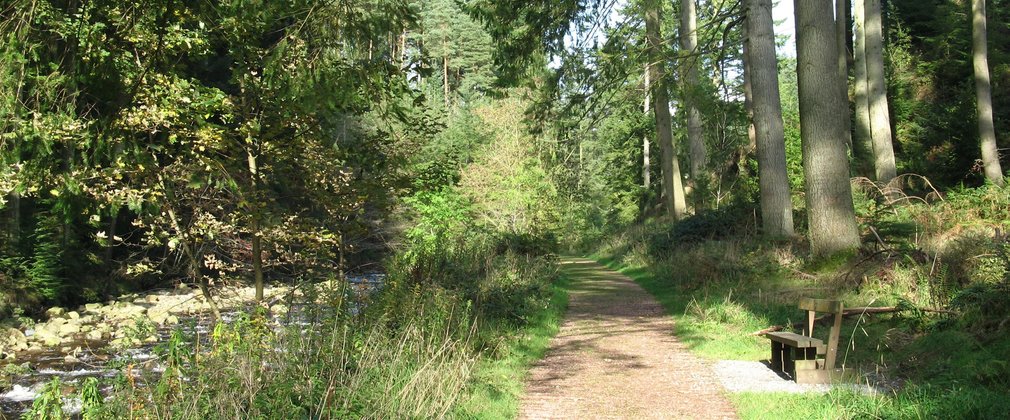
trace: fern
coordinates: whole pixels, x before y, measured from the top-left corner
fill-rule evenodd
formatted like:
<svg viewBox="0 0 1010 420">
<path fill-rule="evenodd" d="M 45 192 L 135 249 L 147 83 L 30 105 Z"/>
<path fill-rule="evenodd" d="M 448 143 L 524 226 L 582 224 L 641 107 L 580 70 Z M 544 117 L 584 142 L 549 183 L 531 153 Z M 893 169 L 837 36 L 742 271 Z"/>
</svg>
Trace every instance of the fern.
<svg viewBox="0 0 1010 420">
<path fill-rule="evenodd" d="M 50 213 L 43 213 L 39 218 L 32 238 L 34 244 L 27 272 L 28 283 L 33 291 L 47 301 L 54 302 L 60 299 L 64 281 L 61 275 L 64 250 L 60 240 L 60 234 L 61 224 L 59 219 Z"/>
</svg>

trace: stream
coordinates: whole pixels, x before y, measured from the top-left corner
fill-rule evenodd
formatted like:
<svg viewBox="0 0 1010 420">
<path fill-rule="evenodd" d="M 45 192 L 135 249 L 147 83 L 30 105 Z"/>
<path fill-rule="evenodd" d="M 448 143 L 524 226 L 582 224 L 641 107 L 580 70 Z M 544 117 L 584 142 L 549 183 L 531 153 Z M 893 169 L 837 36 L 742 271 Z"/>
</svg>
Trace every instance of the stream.
<svg viewBox="0 0 1010 420">
<path fill-rule="evenodd" d="M 171 323 L 161 323 L 141 342 L 127 349 L 112 336 L 120 336 L 121 323 L 114 335 L 107 335 L 100 339 L 90 339 L 82 334 L 74 335 L 73 339 L 54 345 L 17 352 L 15 358 L 0 362 L 0 370 L 10 371 L 10 383 L 0 388 L 0 419 L 17 419 L 28 410 L 44 388 L 54 377 L 59 377 L 64 387 L 64 395 L 69 391 L 76 391 L 87 378 L 98 378 L 104 396 L 112 389 L 109 382 L 120 374 L 129 373 L 134 376 L 151 373 L 155 377 L 165 370 L 155 352 L 155 347 L 168 341 L 175 330 L 181 330 L 185 336 L 208 340 L 214 327 L 213 317 L 208 311 L 176 316 Z M 270 324 L 276 331 L 291 325 L 307 325 L 308 321 L 303 314 L 304 305 L 294 305 L 290 308 L 280 304 L 270 308 Z M 356 311 L 363 297 L 382 286 L 385 275 L 374 273 L 348 277 L 357 304 L 353 304 L 351 310 Z M 251 295 L 251 288 L 242 288 L 238 294 L 243 299 L 233 299 L 230 305 L 222 305 L 221 315 L 224 323 L 234 322 L 241 314 L 250 312 L 255 304 L 245 297 Z M 76 417 L 80 411 L 80 402 L 72 398 L 64 404 L 64 412 Z M 271 287 L 268 297 L 288 293 L 288 289 Z M 24 333 L 30 338 L 38 333 L 28 327 Z M 136 300 L 155 300 L 144 297 Z M 173 297 L 179 294 L 162 294 Z"/>
</svg>

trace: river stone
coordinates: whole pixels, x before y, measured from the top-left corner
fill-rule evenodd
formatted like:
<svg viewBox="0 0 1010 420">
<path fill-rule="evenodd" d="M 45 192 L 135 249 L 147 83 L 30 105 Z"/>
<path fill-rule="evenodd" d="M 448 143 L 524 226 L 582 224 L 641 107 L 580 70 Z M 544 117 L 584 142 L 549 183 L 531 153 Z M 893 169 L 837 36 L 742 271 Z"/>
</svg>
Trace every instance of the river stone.
<svg viewBox="0 0 1010 420">
<path fill-rule="evenodd" d="M 85 336 L 86 339 L 92 341 L 98 341 L 102 340 L 103 336 L 102 332 L 98 330 L 94 330 L 87 332 Z"/>
<path fill-rule="evenodd" d="M 164 324 L 167 325 L 175 325 L 179 323 L 179 318 L 174 315 L 170 315 L 165 319 Z"/>
<path fill-rule="evenodd" d="M 45 342 L 49 338 L 58 338 L 59 334 L 60 328 L 62 324 L 54 323 L 45 323 L 47 324 L 38 325 L 36 326 L 34 338 L 39 341 Z"/>
<path fill-rule="evenodd" d="M 59 307 L 53 307 L 48 309 L 47 309 L 45 313 L 47 317 L 51 319 L 54 318 L 58 318 L 62 316 L 67 312 L 65 308 Z"/>
<path fill-rule="evenodd" d="M 78 323 L 68 323 L 60 326 L 58 331 L 61 337 L 67 337 L 81 332 L 81 325 Z"/>
<path fill-rule="evenodd" d="M 80 318 L 80 314 L 78 312 L 74 311 L 71 311 L 66 313 L 66 317 L 70 319 L 75 320 Z"/>
<path fill-rule="evenodd" d="M 101 303 L 89 303 L 84 305 L 85 311 L 86 312 L 96 312 L 100 310 L 103 306 Z"/>
<path fill-rule="evenodd" d="M 286 305 L 280 304 L 276 304 L 270 307 L 271 314 L 272 313 L 276 315 L 280 314 L 284 314 L 288 312 L 288 308 Z"/>
<path fill-rule="evenodd" d="M 117 304 L 113 310 L 109 315 L 110 318 L 119 319 L 132 319 L 147 313 L 147 308 L 141 306 L 125 303 L 122 305 Z"/>
<path fill-rule="evenodd" d="M 25 334 L 20 330 L 16 328 L 8 328 L 5 336 L 5 341 L 10 344 L 23 343 L 27 342 L 27 338 Z"/>
<path fill-rule="evenodd" d="M 43 336 L 39 338 L 42 344 L 48 347 L 53 347 L 59 345 L 62 341 L 58 335 L 54 335 L 50 333 Z"/>
<path fill-rule="evenodd" d="M 152 310 L 149 310 L 147 315 L 153 323 L 160 325 L 164 324 L 166 320 L 170 316 L 169 312 L 168 312 L 161 308 L 152 308 Z"/>
</svg>

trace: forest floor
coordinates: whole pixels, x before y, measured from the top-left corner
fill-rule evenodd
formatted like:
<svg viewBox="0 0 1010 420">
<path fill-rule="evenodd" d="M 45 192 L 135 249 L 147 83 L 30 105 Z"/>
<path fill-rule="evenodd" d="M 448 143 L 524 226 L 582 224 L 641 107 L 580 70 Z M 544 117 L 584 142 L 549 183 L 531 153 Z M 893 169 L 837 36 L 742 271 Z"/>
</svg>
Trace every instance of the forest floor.
<svg viewBox="0 0 1010 420">
<path fill-rule="evenodd" d="M 526 394 L 521 403 L 519 417 L 527 419 L 560 418 L 735 418 L 736 414 L 710 364 L 692 354 L 673 334 L 673 320 L 653 297 L 628 277 L 585 259 L 565 258 L 561 265 L 571 281 L 569 308 L 559 332 L 551 341 L 546 356 L 533 367 L 526 385 Z"/>
</svg>

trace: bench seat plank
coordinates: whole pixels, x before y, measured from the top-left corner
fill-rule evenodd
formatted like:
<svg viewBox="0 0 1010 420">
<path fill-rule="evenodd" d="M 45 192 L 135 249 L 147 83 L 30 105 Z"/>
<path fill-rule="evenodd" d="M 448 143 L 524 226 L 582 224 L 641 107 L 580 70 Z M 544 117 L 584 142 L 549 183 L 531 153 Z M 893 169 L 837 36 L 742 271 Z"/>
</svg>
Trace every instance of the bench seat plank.
<svg viewBox="0 0 1010 420">
<path fill-rule="evenodd" d="M 791 347 L 799 348 L 820 347 L 824 346 L 822 340 L 789 332 L 772 332 L 765 335 L 771 340 L 785 344 Z"/>
</svg>

